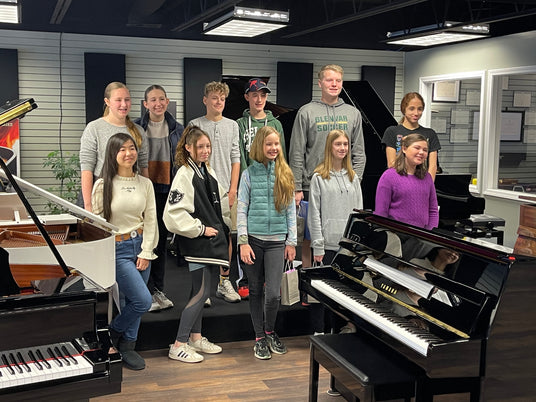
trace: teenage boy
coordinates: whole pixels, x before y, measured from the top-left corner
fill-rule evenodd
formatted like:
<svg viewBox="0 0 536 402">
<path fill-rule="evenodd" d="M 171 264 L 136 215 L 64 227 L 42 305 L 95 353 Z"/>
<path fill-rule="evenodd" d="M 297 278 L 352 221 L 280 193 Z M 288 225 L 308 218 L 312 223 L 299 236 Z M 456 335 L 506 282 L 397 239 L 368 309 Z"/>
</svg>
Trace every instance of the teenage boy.
<svg viewBox="0 0 536 402">
<path fill-rule="evenodd" d="M 269 126 L 273 127 L 280 133 L 282 150 L 284 155 L 286 155 L 285 140 L 283 128 L 279 120 L 274 117 L 271 111 L 265 109 L 268 95 L 271 91 L 264 80 L 257 78 L 251 78 L 245 86 L 245 92 L 244 96 L 250 107 L 245 109 L 242 117 L 237 120 L 239 128 L 240 162 L 240 173 L 242 173 L 246 168 L 252 164 L 252 160 L 249 156 L 250 147 L 257 132 L 262 126 Z M 250 295 L 247 283 L 240 270 L 239 288 L 238 293 L 242 298 L 246 298 Z"/>
<path fill-rule="evenodd" d="M 223 116 L 227 96 L 229 95 L 229 88 L 227 84 L 213 81 L 206 84 L 204 90 L 203 102 L 206 107 L 206 115 L 192 120 L 188 124 L 197 126 L 207 133 L 211 140 L 212 148 L 210 163 L 216 174 L 218 181 L 222 187 L 228 190 L 229 205 L 231 209 L 236 201 L 240 169 L 239 130 L 236 122 Z M 241 301 L 240 297 L 233 287 L 229 279 L 229 268 L 220 267 L 220 278 L 216 293 L 216 296 L 232 303 Z M 205 304 L 210 306 L 210 298 Z M 230 245 L 230 258 L 231 256 L 232 245 Z"/>
<path fill-rule="evenodd" d="M 310 181 L 316 167 L 323 160 L 326 138 L 329 132 L 334 129 L 343 129 L 351 139 L 351 155 L 353 167 L 360 181 L 362 180 L 366 159 L 363 134 L 361 113 L 354 107 L 345 103 L 339 96 L 342 89 L 344 71 L 340 65 L 330 64 L 322 67 L 318 74 L 318 84 L 321 90 L 321 100 L 313 100 L 300 108 L 294 122 L 290 143 L 289 162 L 294 175 L 296 188 L 295 193 L 295 199 L 297 206 L 302 199 L 307 201 Z M 302 247 L 302 259 L 303 267 L 311 266 L 310 240 L 304 240 Z"/>
</svg>

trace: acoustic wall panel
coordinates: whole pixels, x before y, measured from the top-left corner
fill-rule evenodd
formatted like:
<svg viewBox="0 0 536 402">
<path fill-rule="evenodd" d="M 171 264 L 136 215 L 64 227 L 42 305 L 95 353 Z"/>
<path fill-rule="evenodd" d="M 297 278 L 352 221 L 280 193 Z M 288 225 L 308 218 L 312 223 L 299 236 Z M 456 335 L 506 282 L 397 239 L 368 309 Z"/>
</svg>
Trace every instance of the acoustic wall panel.
<svg viewBox="0 0 536 402">
<path fill-rule="evenodd" d="M 285 107 L 297 109 L 303 105 L 311 101 L 312 97 L 312 86 L 313 64 L 309 63 L 281 62 L 277 62 L 277 104 Z"/>
<path fill-rule="evenodd" d="M 18 59 L 18 54 L 17 49 L 0 49 L 0 75 L 2 78 L 0 81 L 0 104 L 3 104 L 7 101 L 17 99 L 19 98 Z"/>
<path fill-rule="evenodd" d="M 194 58 L 184 58 L 184 123 L 186 124 L 193 119 L 206 114 L 206 109 L 202 101 L 205 84 L 212 81 L 222 81 L 222 59 Z"/>
<path fill-rule="evenodd" d="M 86 123 L 96 119 L 102 116 L 104 108 L 104 91 L 107 85 L 112 82 L 118 81 L 126 84 L 125 61 L 125 55 L 121 54 L 99 53 L 84 53 L 85 92 L 86 110 Z"/>
</svg>

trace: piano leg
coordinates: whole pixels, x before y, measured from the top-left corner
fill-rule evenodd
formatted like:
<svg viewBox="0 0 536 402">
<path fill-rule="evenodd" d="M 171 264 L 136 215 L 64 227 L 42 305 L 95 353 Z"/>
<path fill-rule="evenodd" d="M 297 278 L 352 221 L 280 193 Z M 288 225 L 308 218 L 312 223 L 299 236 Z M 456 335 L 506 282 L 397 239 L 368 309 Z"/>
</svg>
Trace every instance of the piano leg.
<svg viewBox="0 0 536 402">
<path fill-rule="evenodd" d="M 319 367 L 319 363 L 314 357 L 314 347 L 311 343 L 310 350 L 310 364 L 309 397 L 309 402 L 317 402 L 318 396 L 318 389 Z"/>
</svg>

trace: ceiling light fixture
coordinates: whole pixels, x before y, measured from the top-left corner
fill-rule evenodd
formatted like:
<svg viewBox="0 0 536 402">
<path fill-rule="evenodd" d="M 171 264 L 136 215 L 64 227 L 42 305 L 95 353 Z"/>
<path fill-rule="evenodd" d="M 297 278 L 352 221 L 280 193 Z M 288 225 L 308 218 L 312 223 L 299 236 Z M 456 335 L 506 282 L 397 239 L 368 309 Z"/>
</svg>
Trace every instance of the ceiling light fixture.
<svg viewBox="0 0 536 402">
<path fill-rule="evenodd" d="M 232 11 L 211 22 L 203 24 L 203 33 L 207 35 L 233 36 L 236 37 L 254 37 L 260 35 L 285 27 L 289 20 L 289 11 L 277 11 L 253 8 L 240 7 L 236 6 Z"/>
<path fill-rule="evenodd" d="M 485 38 L 489 37 L 490 31 L 488 24 L 465 24 L 456 22 L 446 21 L 445 23 L 416 28 L 412 28 L 408 30 L 387 33 L 387 44 L 414 46 L 420 46 L 425 47 L 470 40 Z"/>
<path fill-rule="evenodd" d="M 18 0 L 2 0 L 0 3 L 0 23 L 12 23 L 16 24 L 21 22 L 20 17 L 20 6 Z"/>
</svg>

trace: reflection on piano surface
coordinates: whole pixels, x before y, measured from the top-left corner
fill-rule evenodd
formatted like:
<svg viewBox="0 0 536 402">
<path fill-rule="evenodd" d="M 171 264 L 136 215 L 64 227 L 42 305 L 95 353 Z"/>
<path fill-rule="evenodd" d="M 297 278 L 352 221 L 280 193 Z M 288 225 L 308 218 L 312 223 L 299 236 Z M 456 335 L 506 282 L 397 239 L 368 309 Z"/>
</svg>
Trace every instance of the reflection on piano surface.
<svg viewBox="0 0 536 402">
<path fill-rule="evenodd" d="M 512 250 L 490 243 L 487 247 L 480 242 L 466 241 L 437 232 L 428 231 L 363 212 L 356 212 L 350 216 L 339 251 L 329 267 L 302 269 L 300 273 L 300 288 L 356 324 L 360 336 L 380 339 L 385 348 L 392 349 L 422 369 L 423 375 L 419 386 L 422 392 L 418 397 L 426 400 L 432 395 L 444 393 L 471 392 L 473 400 L 478 400 L 483 382 L 484 396 L 491 396 L 495 386 L 507 386 L 513 396 L 535 387 L 526 372 L 529 366 L 534 374 L 536 359 L 523 353 L 534 347 L 534 338 L 528 344 L 519 344 L 519 336 L 527 341 L 528 327 L 534 329 L 534 313 L 536 301 L 534 294 L 536 260 L 511 255 Z M 507 365 L 509 370 L 500 370 L 501 363 Z"/>
<path fill-rule="evenodd" d="M 2 222 L 0 230 L 0 394 L 3 400 L 25 400 L 37 398 L 41 400 L 79 400 L 112 393 L 120 392 L 122 375 L 121 360 L 118 353 L 109 353 L 111 344 L 108 329 L 111 312 L 111 286 L 115 281 L 113 260 L 115 256 L 113 227 L 101 219 L 59 198 L 12 175 L 4 161 L 0 159 L 1 177 L 8 180 L 20 201 L 13 203 L 13 194 L 0 194 L 0 201 L 5 201 L 1 213 L 13 214 L 11 219 Z M 60 216 L 37 216 L 22 190 L 21 186 L 71 212 Z M 10 107 L 9 118 L 1 114 L 0 121 L 5 122 L 35 108 L 32 100 L 30 106 L 21 108 L 19 114 L 13 112 L 14 108 Z"/>
</svg>

